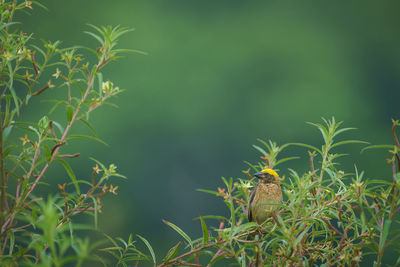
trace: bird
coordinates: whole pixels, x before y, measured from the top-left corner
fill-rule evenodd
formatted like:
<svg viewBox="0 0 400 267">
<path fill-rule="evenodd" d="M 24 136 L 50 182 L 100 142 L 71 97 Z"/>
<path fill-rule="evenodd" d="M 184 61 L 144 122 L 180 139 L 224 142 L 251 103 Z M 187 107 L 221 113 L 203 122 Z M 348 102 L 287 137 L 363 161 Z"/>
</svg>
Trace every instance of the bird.
<svg viewBox="0 0 400 267">
<path fill-rule="evenodd" d="M 254 176 L 260 180 L 253 189 L 248 202 L 247 213 L 247 217 L 249 222 L 255 222 L 260 225 L 266 221 L 279 207 L 278 205 L 268 205 L 269 203 L 274 204 L 278 204 L 282 203 L 282 193 L 281 189 L 279 176 L 275 170 L 269 168 L 265 168 L 259 172 L 255 173 Z"/>
</svg>

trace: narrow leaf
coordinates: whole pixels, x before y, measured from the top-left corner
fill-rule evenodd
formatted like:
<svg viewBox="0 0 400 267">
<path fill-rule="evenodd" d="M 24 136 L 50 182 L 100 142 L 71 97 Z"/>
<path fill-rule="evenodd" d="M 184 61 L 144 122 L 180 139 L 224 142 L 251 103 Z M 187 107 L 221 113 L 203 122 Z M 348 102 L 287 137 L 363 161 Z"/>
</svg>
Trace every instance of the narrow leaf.
<svg viewBox="0 0 400 267">
<path fill-rule="evenodd" d="M 13 72 L 12 67 L 10 62 L 7 62 L 8 69 L 9 75 L 9 80 L 8 87 L 11 93 L 15 104 L 15 109 L 18 116 L 19 114 L 19 99 L 14 89 L 13 84 Z"/>
<path fill-rule="evenodd" d="M 269 144 L 265 141 L 261 139 L 257 139 L 257 140 L 266 146 L 269 152 L 271 152 L 271 148 Z"/>
<path fill-rule="evenodd" d="M 75 187 L 77 193 L 80 194 L 80 190 L 78 182 L 76 177 L 72 169 L 68 163 L 64 160 L 60 159 L 57 159 L 64 167 L 68 175 L 71 179 Z"/>
<path fill-rule="evenodd" d="M 386 149 L 393 149 L 394 145 L 370 145 L 372 146 L 368 146 L 362 149 L 361 152 L 362 153 L 366 150 L 379 148 Z"/>
<path fill-rule="evenodd" d="M 257 150 L 263 155 L 265 155 L 263 156 L 267 155 L 267 152 L 265 150 L 258 146 L 254 145 L 252 146 Z"/>
<path fill-rule="evenodd" d="M 97 138 L 98 136 L 98 135 L 94 127 L 86 120 L 82 118 L 82 119 L 79 120 L 88 127 Z"/>
<path fill-rule="evenodd" d="M 88 34 L 93 37 L 100 42 L 101 45 L 104 45 L 104 40 L 99 36 L 91 32 L 85 31 L 83 32 L 87 34 Z"/>
<path fill-rule="evenodd" d="M 103 76 L 101 72 L 98 72 L 97 75 L 99 88 L 98 90 L 100 91 L 98 91 L 101 96 L 103 93 L 102 87 L 103 81 Z"/>
<path fill-rule="evenodd" d="M 295 157 L 290 157 L 281 159 L 276 162 L 275 165 L 275 166 L 279 164 L 283 163 L 290 160 L 298 159 L 301 157 L 293 156 Z"/>
<path fill-rule="evenodd" d="M 368 142 L 357 140 L 346 140 L 344 141 L 338 142 L 332 145 L 331 148 L 342 145 L 347 144 L 359 143 L 360 144 L 368 144 Z"/>
<path fill-rule="evenodd" d="M 301 234 L 297 237 L 294 243 L 295 248 L 303 238 L 304 236 L 307 232 L 308 228 L 304 230 L 303 230 Z"/>
<path fill-rule="evenodd" d="M 163 260 L 163 263 L 165 263 L 169 261 L 170 260 L 175 257 L 178 252 L 179 248 L 180 247 L 182 243 L 180 242 L 179 241 L 176 245 L 169 250 L 166 256 Z"/>
<path fill-rule="evenodd" d="M 196 191 L 207 193 L 214 195 L 217 195 L 218 193 L 218 192 L 210 190 L 200 189 L 196 189 Z"/>
<path fill-rule="evenodd" d="M 200 215 L 201 224 L 202 228 L 203 236 L 203 246 L 207 245 L 208 243 L 209 238 L 209 234 L 208 231 L 207 226 L 202 216 Z"/>
<path fill-rule="evenodd" d="M 154 266 L 156 266 L 156 259 L 154 251 L 149 242 L 143 237 L 139 235 L 137 235 L 144 243 L 147 247 L 149 250 L 151 254 Z"/>
<path fill-rule="evenodd" d="M 384 223 L 382 237 L 382 239 L 380 243 L 380 250 L 384 247 L 387 237 L 388 236 L 391 224 L 392 221 L 390 220 L 386 220 Z"/>
<path fill-rule="evenodd" d="M 6 141 L 9 135 L 10 134 L 13 127 L 13 125 L 11 125 L 9 126 L 4 129 L 2 135 L 3 133 L 3 140 Z"/>
<path fill-rule="evenodd" d="M 73 110 L 71 106 L 67 106 L 66 109 L 66 114 L 68 123 L 69 122 L 71 122 L 73 114 Z"/>
<path fill-rule="evenodd" d="M 193 246 L 191 238 L 182 230 L 179 227 L 172 223 L 165 220 L 162 220 L 163 222 L 172 228 L 182 236 L 189 244 L 192 249 L 193 249 Z"/>
<path fill-rule="evenodd" d="M 317 148 L 311 145 L 300 143 L 289 143 L 286 145 L 290 145 L 299 146 L 306 147 L 316 151 L 321 155 L 322 155 L 321 149 L 320 151 L 318 148 Z"/>
<path fill-rule="evenodd" d="M 5 23 L 1 25 L 0 26 L 0 30 L 11 25 L 16 24 L 20 24 L 17 22 L 8 22 L 10 23 Z"/>
<path fill-rule="evenodd" d="M 224 221 L 228 221 L 228 218 L 222 216 L 214 215 L 207 215 L 202 217 L 204 218 L 202 219 L 215 219 Z M 192 220 L 197 220 L 201 218 L 199 217 L 197 217 Z"/>
<path fill-rule="evenodd" d="M 15 238 L 14 231 L 12 230 L 10 231 L 9 232 L 10 243 L 9 248 L 9 256 L 11 256 L 13 252 L 15 242 Z"/>
<path fill-rule="evenodd" d="M 67 139 L 72 139 L 76 138 L 85 139 L 89 139 L 95 141 L 96 141 L 105 145 L 108 146 L 108 144 L 102 140 L 98 138 L 86 135 L 69 135 Z"/>
<path fill-rule="evenodd" d="M 342 128 L 342 129 L 335 131 L 334 135 L 332 136 L 335 136 L 343 132 L 351 130 L 355 130 L 358 128 Z"/>
</svg>

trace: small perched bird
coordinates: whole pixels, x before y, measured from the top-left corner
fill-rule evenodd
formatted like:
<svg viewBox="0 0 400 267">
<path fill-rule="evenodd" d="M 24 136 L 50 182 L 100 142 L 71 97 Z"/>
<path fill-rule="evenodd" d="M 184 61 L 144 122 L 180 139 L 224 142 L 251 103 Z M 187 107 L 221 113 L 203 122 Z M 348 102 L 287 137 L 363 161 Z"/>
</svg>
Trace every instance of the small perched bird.
<svg viewBox="0 0 400 267">
<path fill-rule="evenodd" d="M 266 221 L 279 206 L 275 205 L 267 205 L 270 203 L 278 204 L 282 203 L 282 195 L 281 188 L 279 182 L 279 177 L 276 171 L 267 168 L 253 175 L 260 180 L 254 188 L 250 196 L 247 211 L 247 215 L 249 222 L 256 221 L 259 225 Z"/>
</svg>

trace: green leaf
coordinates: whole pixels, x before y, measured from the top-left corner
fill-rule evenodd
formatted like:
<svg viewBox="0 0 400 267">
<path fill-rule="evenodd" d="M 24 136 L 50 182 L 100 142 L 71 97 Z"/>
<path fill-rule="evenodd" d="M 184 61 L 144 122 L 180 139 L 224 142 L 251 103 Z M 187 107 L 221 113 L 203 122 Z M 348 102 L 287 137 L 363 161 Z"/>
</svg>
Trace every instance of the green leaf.
<svg viewBox="0 0 400 267">
<path fill-rule="evenodd" d="M 270 153 L 271 151 L 272 150 L 270 145 L 265 141 L 261 139 L 257 139 L 257 141 L 262 142 L 260 143 L 264 144 L 267 148 Z"/>
<path fill-rule="evenodd" d="M 163 222 L 172 228 L 182 236 L 189 244 L 192 249 L 193 249 L 193 246 L 191 238 L 182 230 L 179 227 L 172 223 L 165 220 L 162 220 Z"/>
<path fill-rule="evenodd" d="M 316 123 L 307 122 L 307 124 L 317 127 L 320 131 L 322 135 L 325 142 L 326 144 L 327 142 L 329 133 L 328 132 L 328 131 L 322 124 Z M 324 120 L 327 125 L 328 123 Z"/>
<path fill-rule="evenodd" d="M 317 148 L 311 145 L 300 143 L 289 143 L 286 145 L 292 145 L 297 146 L 306 147 L 318 152 L 321 156 L 323 154 L 320 149 Z"/>
<path fill-rule="evenodd" d="M 73 184 L 74 184 L 75 188 L 77 193 L 80 194 L 80 190 L 78 182 L 76 177 L 72 169 L 68 163 L 64 160 L 60 159 L 57 159 L 64 167 L 67 173 L 71 179 Z"/>
<path fill-rule="evenodd" d="M 102 86 L 103 80 L 103 76 L 101 72 L 98 72 L 97 74 L 99 89 L 98 93 L 100 94 L 98 95 L 102 95 L 103 93 Z"/>
<path fill-rule="evenodd" d="M 334 135 L 333 136 L 333 137 L 343 132 L 351 130 L 355 130 L 358 128 L 342 128 L 342 129 L 335 131 Z"/>
<path fill-rule="evenodd" d="M 213 257 L 213 258 L 209 263 L 210 266 L 213 266 L 214 263 L 221 259 L 223 259 L 227 256 L 224 254 L 220 255 L 217 255 L 219 256 Z"/>
<path fill-rule="evenodd" d="M 35 45 L 33 45 L 31 44 L 32 47 L 36 49 L 35 50 L 39 52 L 41 55 L 42 53 L 43 58 L 46 58 L 46 54 L 42 49 Z"/>
<path fill-rule="evenodd" d="M 149 242 L 143 237 L 139 235 L 137 235 L 145 244 L 149 250 L 151 254 L 154 266 L 156 266 L 156 260 L 154 251 Z"/>
<path fill-rule="evenodd" d="M 362 232 L 364 233 L 367 229 L 365 214 L 363 212 L 361 215 L 361 220 Z"/>
<path fill-rule="evenodd" d="M 99 161 L 91 157 L 89 157 L 90 159 L 94 161 L 99 165 L 101 165 L 99 166 L 103 169 L 101 170 L 106 170 L 107 169 L 106 166 Z"/>
<path fill-rule="evenodd" d="M 130 233 L 128 240 L 128 244 L 131 245 L 132 245 L 133 237 L 132 233 L 131 235 Z"/>
<path fill-rule="evenodd" d="M 20 24 L 17 22 L 8 22 L 10 23 L 5 23 L 1 25 L 0 26 L 0 30 L 5 29 L 3 28 L 16 24 Z"/>
<path fill-rule="evenodd" d="M 104 40 L 99 36 L 93 33 L 88 31 L 84 31 L 84 33 L 88 34 L 93 37 L 100 42 L 101 45 L 104 45 Z"/>
<path fill-rule="evenodd" d="M 13 252 L 15 241 L 15 237 L 14 232 L 12 229 L 8 232 L 9 234 L 10 241 L 9 250 L 9 256 L 11 256 Z"/>
<path fill-rule="evenodd" d="M 52 114 L 58 107 L 58 106 L 62 105 L 67 106 L 68 104 L 68 102 L 66 101 L 57 101 L 49 100 L 47 101 L 41 101 L 44 102 L 50 102 L 55 103 L 51 109 L 50 108 L 49 114 Z"/>
<path fill-rule="evenodd" d="M 88 24 L 90 23 L 86 24 L 91 27 L 97 31 L 102 34 L 104 34 L 104 31 L 98 27 L 92 24 Z M 103 29 L 105 28 L 103 27 L 102 27 Z"/>
<path fill-rule="evenodd" d="M 362 149 L 361 152 L 362 154 L 365 150 L 374 149 L 378 149 L 376 148 L 383 149 L 393 149 L 394 145 L 370 145 L 372 146 L 368 146 Z"/>
<path fill-rule="evenodd" d="M 210 215 L 203 216 L 203 219 L 215 219 L 224 221 L 228 221 L 228 218 L 224 217 L 225 216 L 211 215 Z M 192 220 L 199 220 L 200 218 L 201 217 L 197 217 Z"/>
<path fill-rule="evenodd" d="M 126 247 L 127 249 L 128 245 L 125 241 L 125 240 L 119 237 L 115 238 L 120 241 L 124 246 L 125 249 Z"/>
<path fill-rule="evenodd" d="M 207 193 L 214 195 L 217 195 L 218 193 L 218 192 L 210 190 L 200 189 L 196 189 L 196 191 Z"/>
<path fill-rule="evenodd" d="M 12 130 L 13 126 L 14 125 L 11 125 L 9 126 L 4 129 L 2 135 L 3 133 L 3 141 L 6 141 L 8 137 Z"/>
<path fill-rule="evenodd" d="M 352 144 L 356 143 L 363 144 L 368 144 L 368 142 L 357 140 L 348 140 L 344 141 L 338 142 L 332 145 L 331 148 L 335 148 L 334 147 L 346 144 Z"/>
<path fill-rule="evenodd" d="M 258 146 L 254 145 L 253 146 L 254 148 L 260 152 L 263 156 L 267 155 L 267 152 L 265 150 Z"/>
<path fill-rule="evenodd" d="M 303 238 L 306 233 L 307 233 L 308 229 L 309 228 L 302 230 L 302 232 L 296 239 L 294 243 L 295 248 Z"/>
<path fill-rule="evenodd" d="M 98 203 L 96 198 L 92 197 L 91 198 L 94 204 L 94 229 L 97 230 L 98 230 Z"/>
<path fill-rule="evenodd" d="M 16 147 L 15 145 L 11 145 L 9 146 L 8 146 L 4 149 L 3 154 L 4 159 L 8 156 L 11 151 Z"/>
<path fill-rule="evenodd" d="M 104 232 L 103 234 L 107 237 L 105 238 L 109 239 L 112 244 L 116 247 L 118 247 L 117 241 L 116 243 L 113 239 L 114 238 L 112 238 L 106 234 Z"/>
<path fill-rule="evenodd" d="M 293 156 L 295 157 L 290 157 L 281 159 L 276 162 L 275 165 L 276 166 L 279 164 L 283 163 L 290 160 L 298 159 L 301 157 Z"/>
<path fill-rule="evenodd" d="M 135 53 L 143 55 L 148 55 L 148 53 L 140 50 L 132 49 L 114 49 L 113 51 L 116 53 Z"/>
<path fill-rule="evenodd" d="M 242 267 L 246 267 L 247 266 L 246 263 L 246 253 L 244 249 L 241 253 L 240 259 L 241 261 L 241 265 Z"/>
<path fill-rule="evenodd" d="M 98 138 L 90 136 L 84 135 L 69 135 L 67 139 L 72 139 L 77 138 L 84 139 L 88 139 L 96 141 L 105 145 L 108 146 L 108 144 L 102 140 Z"/>
<path fill-rule="evenodd" d="M 54 121 L 51 121 L 53 122 L 53 125 L 55 125 L 59 131 L 61 135 L 62 134 L 64 133 L 64 129 L 58 122 Z"/>
<path fill-rule="evenodd" d="M 259 171 L 256 166 L 255 166 L 249 162 L 248 161 L 244 161 L 244 163 L 250 167 L 254 172 L 258 172 Z"/>
<path fill-rule="evenodd" d="M 178 242 L 175 246 L 170 249 L 167 254 L 163 260 L 163 263 L 165 263 L 169 261 L 170 260 L 175 257 L 178 252 L 179 248 L 180 247 L 182 243 L 180 242 Z"/>
<path fill-rule="evenodd" d="M 397 184 L 398 182 L 399 184 L 400 178 L 400 172 L 399 172 L 395 174 L 394 178 Z"/>
<path fill-rule="evenodd" d="M 73 114 L 73 110 L 71 106 L 67 106 L 66 109 L 67 121 L 70 122 L 71 122 Z"/>
<path fill-rule="evenodd" d="M 380 243 L 380 250 L 382 250 L 384 246 L 388 235 L 390 230 L 391 223 L 392 221 L 390 220 L 386 220 L 384 223 L 383 227 L 382 238 L 381 242 Z"/>
<path fill-rule="evenodd" d="M 144 260 L 145 258 L 143 256 L 139 255 L 135 256 L 130 256 L 125 258 L 120 261 L 122 262 L 128 262 Z"/>
<path fill-rule="evenodd" d="M 202 228 L 203 236 L 203 246 L 207 245 L 208 243 L 209 238 L 209 234 L 208 231 L 207 226 L 202 216 L 200 215 L 201 224 Z"/>
<path fill-rule="evenodd" d="M 46 130 L 48 128 L 49 124 L 49 120 L 47 116 L 44 116 L 39 120 L 38 125 L 39 129 L 42 131 Z"/>
<path fill-rule="evenodd" d="M 235 236 L 235 235 L 243 233 L 249 230 L 249 229 L 257 227 L 258 224 L 254 222 L 250 222 L 242 224 L 237 227 L 235 227 L 233 232 L 232 235 Z"/>
<path fill-rule="evenodd" d="M 11 93 L 15 104 L 15 109 L 14 109 L 16 112 L 18 116 L 19 114 L 19 98 L 17 96 L 15 91 L 13 87 L 13 72 L 12 67 L 10 62 L 7 62 L 8 69 L 9 75 L 9 83 L 7 83 L 8 87 Z"/>
</svg>

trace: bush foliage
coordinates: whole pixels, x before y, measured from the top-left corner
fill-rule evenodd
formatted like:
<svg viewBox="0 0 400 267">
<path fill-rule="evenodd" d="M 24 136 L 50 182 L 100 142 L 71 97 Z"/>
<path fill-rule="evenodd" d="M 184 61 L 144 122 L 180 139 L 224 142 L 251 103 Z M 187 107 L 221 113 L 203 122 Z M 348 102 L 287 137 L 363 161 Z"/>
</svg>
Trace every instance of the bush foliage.
<svg viewBox="0 0 400 267">
<path fill-rule="evenodd" d="M 76 219 L 85 213 L 93 216 L 95 229 L 104 194 L 116 194 L 118 186 L 110 184 L 110 177 L 121 177 L 114 164 L 105 165 L 93 158 L 92 176 L 86 179 L 77 178 L 69 163 L 79 157 L 80 153 L 68 154 L 63 152 L 65 146 L 77 138 L 101 141 L 89 121 L 89 115 L 122 91 L 113 82 L 103 79 L 102 68 L 128 50 L 116 49 L 117 39 L 131 30 L 119 27 L 98 27 L 90 25 L 93 32 L 86 32 L 100 43 L 97 49 L 79 47 L 62 48 L 61 42 L 44 42 L 40 45 L 33 43 L 33 36 L 22 31 L 13 20 L 16 13 L 41 4 L 31 1 L 4 1 L 0 2 L 1 73 L 0 86 L 0 174 L 1 178 L 0 199 L 0 259 L 2 266 L 60 266 L 73 264 L 80 266 L 91 261 L 109 266 L 134 266 L 151 264 L 155 266 L 210 266 L 221 260 L 238 266 L 306 266 L 359 265 L 367 258 L 374 258 L 374 266 L 381 266 L 384 253 L 390 246 L 398 250 L 399 226 L 398 218 L 400 195 L 400 145 L 395 131 L 400 122 L 393 120 L 394 145 L 367 146 L 363 149 L 382 148 L 389 150 L 389 162 L 393 175 L 388 181 L 366 179 L 364 173 L 356 168 L 351 172 L 340 169 L 337 159 L 345 155 L 335 153 L 337 147 L 355 143 L 365 144 L 358 140 L 336 141 L 339 134 L 353 129 L 343 127 L 333 118 L 322 123 L 310 123 L 321 132 L 323 142 L 320 147 L 299 143 L 290 143 L 280 146 L 271 141 L 259 140 L 261 145 L 255 147 L 262 155 L 262 162 L 250 165 L 241 178 L 223 180 L 224 187 L 216 190 L 199 190 L 216 196 L 226 204 L 229 216 L 200 216 L 198 220 L 203 234 L 198 238 L 192 238 L 173 222 L 163 221 L 180 235 L 181 239 L 164 255 L 155 252 L 143 235 L 130 235 L 127 240 L 105 236 L 103 241 L 93 243 L 79 235 L 79 229 L 90 227 L 77 223 Z M 246 212 L 249 195 L 256 182 L 251 174 L 267 167 L 276 169 L 279 164 L 297 157 L 281 158 L 281 152 L 289 146 L 303 147 L 308 158 L 309 171 L 302 174 L 290 168 L 288 177 L 281 178 L 284 200 L 276 212 L 262 225 L 247 221 Z M 21 113 L 38 95 L 57 98 L 52 100 L 53 107 L 35 123 L 19 120 Z M 52 165 L 66 170 L 69 180 L 58 185 L 59 194 L 42 196 L 34 194 L 44 184 L 43 180 Z M 71 134 L 71 128 L 81 122 L 92 131 L 93 135 Z M 59 118 L 52 112 L 57 109 L 65 112 L 64 118 Z M 211 220 L 217 220 L 219 227 L 213 228 L 206 224 Z M 85 54 L 93 54 L 95 61 L 84 58 Z M 62 99 L 54 90 L 65 92 Z"/>
</svg>

